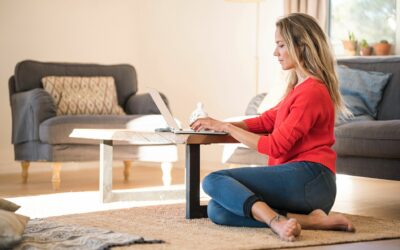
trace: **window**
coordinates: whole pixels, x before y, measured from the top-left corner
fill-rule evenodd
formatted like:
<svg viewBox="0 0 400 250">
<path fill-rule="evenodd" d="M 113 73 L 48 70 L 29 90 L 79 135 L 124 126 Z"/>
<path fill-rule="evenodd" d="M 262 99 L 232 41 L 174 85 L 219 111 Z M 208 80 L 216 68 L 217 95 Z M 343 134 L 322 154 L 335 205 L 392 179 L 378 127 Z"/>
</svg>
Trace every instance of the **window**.
<svg viewBox="0 0 400 250">
<path fill-rule="evenodd" d="M 396 0 L 330 0 L 330 10 L 329 31 L 332 45 L 336 55 L 340 56 L 345 54 L 342 44 L 342 40 L 347 40 L 350 33 L 353 33 L 358 43 L 364 39 L 371 45 L 382 40 L 386 40 L 390 43 L 394 45 L 396 44 L 396 29 L 398 29 L 396 22 Z"/>
</svg>

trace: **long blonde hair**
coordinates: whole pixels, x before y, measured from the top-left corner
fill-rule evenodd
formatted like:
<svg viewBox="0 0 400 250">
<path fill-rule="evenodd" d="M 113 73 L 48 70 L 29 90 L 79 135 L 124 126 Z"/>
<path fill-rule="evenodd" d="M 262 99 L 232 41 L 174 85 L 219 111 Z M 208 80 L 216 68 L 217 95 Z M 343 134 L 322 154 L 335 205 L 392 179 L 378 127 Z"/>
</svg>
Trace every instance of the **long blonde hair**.
<svg viewBox="0 0 400 250">
<path fill-rule="evenodd" d="M 335 113 L 342 112 L 347 115 L 349 111 L 346 109 L 339 91 L 339 85 L 335 67 L 335 60 L 331 51 L 327 38 L 325 34 L 314 18 L 306 14 L 300 13 L 292 13 L 280 19 L 276 22 L 276 26 L 279 30 L 288 50 L 289 55 L 296 65 L 302 70 L 310 74 L 324 83 L 327 88 L 335 108 Z M 293 70 L 290 72 L 288 86 L 286 92 L 286 96 L 292 88 L 296 85 L 298 80 L 296 72 Z"/>
</svg>

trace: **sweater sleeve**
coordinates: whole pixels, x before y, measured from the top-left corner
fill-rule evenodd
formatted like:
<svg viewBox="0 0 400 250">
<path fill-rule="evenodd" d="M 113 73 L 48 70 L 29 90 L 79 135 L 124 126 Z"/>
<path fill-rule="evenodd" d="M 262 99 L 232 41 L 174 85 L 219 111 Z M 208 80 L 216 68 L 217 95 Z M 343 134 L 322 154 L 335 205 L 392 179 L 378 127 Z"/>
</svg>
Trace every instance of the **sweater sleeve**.
<svg viewBox="0 0 400 250">
<path fill-rule="evenodd" d="M 248 128 L 250 132 L 257 133 L 270 133 L 274 130 L 274 125 L 278 109 L 279 109 L 279 104 L 274 107 L 266 111 L 259 116 L 257 117 L 246 119 L 244 121 Z"/>
<path fill-rule="evenodd" d="M 266 136 L 261 136 L 258 142 L 258 152 L 269 155 L 275 158 L 278 158 L 288 153 L 299 139 L 309 132 L 309 131 L 314 125 L 322 111 L 323 107 L 319 96 L 313 91 L 298 95 L 289 108 L 289 113 L 281 123 L 274 129 L 272 133 Z"/>
</svg>

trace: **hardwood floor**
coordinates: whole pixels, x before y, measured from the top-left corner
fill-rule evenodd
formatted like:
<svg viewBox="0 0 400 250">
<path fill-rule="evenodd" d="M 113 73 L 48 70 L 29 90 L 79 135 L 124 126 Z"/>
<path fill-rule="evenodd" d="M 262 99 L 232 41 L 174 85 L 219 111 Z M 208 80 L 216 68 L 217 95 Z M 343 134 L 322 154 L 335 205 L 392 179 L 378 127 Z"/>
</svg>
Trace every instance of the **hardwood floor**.
<svg viewBox="0 0 400 250">
<path fill-rule="evenodd" d="M 61 170 L 61 186 L 59 190 L 55 191 L 52 190 L 51 175 L 51 170 L 49 167 L 49 171 L 38 173 L 39 172 L 30 173 L 27 184 L 22 184 L 22 180 L 19 174 L 6 174 L 0 175 L 0 196 L 5 197 L 13 197 L 44 194 L 49 194 L 69 192 L 92 191 L 98 191 L 99 185 L 99 170 L 94 168 L 79 170 Z M 122 164 L 118 166 L 113 167 L 113 189 L 126 189 L 159 186 L 163 185 L 161 168 L 157 165 L 151 166 L 139 166 L 134 164 L 133 168 L 132 168 L 129 181 L 124 181 Z M 171 173 L 172 181 L 172 185 L 184 183 L 184 169 L 173 168 Z M 205 171 L 202 175 L 203 177 L 206 173 Z"/>
<path fill-rule="evenodd" d="M 397 191 L 400 190 L 400 181 L 394 181 L 338 175 L 337 180 L 338 193 L 333 211 L 369 216 L 393 219 L 400 219 L 400 196 Z M 98 169 L 91 169 L 68 171 L 61 171 L 61 188 L 56 192 L 52 191 L 51 178 L 51 169 L 47 172 L 37 173 L 29 173 L 28 184 L 23 184 L 19 174 L 6 174 L 0 175 L 0 197 L 17 197 L 59 193 L 89 191 L 98 191 Z M 134 165 L 131 174 L 130 180 L 126 182 L 123 179 L 123 166 L 115 167 L 113 171 L 113 189 L 125 189 L 138 188 L 162 185 L 162 172 L 160 167 L 154 166 L 142 166 Z M 301 248 L 310 250 L 319 249 L 400 249 L 400 239 L 391 240 L 324 246 Z M 180 168 L 172 168 L 172 184 L 184 184 L 184 169 Z M 209 171 L 201 171 L 202 179 Z"/>
</svg>

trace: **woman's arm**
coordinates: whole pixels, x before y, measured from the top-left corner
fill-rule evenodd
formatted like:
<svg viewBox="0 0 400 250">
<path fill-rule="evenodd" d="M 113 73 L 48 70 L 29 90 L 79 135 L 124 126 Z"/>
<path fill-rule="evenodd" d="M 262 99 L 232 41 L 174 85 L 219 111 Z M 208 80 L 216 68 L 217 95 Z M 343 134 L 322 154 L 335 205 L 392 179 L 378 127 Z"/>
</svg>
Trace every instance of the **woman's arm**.
<svg viewBox="0 0 400 250">
<path fill-rule="evenodd" d="M 229 123 L 235 126 L 245 130 L 248 131 L 248 128 L 245 122 L 244 121 L 241 121 L 237 122 L 231 122 Z"/>
<path fill-rule="evenodd" d="M 243 122 L 241 122 L 240 125 L 244 125 L 245 128 L 240 127 L 235 124 L 230 123 L 226 124 L 226 127 L 225 132 L 229 133 L 235 139 L 249 147 L 249 148 L 257 150 L 258 142 L 261 136 L 257 134 L 248 131 L 247 128 L 246 124 Z"/>
<path fill-rule="evenodd" d="M 260 138 L 260 135 L 249 132 L 246 123 L 242 121 L 240 122 L 234 122 L 232 123 L 219 121 L 212 118 L 206 117 L 208 118 L 201 118 L 195 121 L 190 127 L 196 131 L 204 129 L 209 129 L 217 131 L 223 131 L 228 133 L 234 138 L 240 142 L 244 144 L 250 148 L 257 150 L 258 142 Z"/>
</svg>

